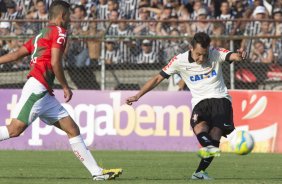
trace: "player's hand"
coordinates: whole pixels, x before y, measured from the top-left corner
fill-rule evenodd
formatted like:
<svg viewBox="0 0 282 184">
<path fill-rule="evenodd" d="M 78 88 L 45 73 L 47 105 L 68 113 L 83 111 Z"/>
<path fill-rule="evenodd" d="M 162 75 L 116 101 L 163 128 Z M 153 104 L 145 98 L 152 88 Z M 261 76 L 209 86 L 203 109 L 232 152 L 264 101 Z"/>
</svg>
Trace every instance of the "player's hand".
<svg viewBox="0 0 282 184">
<path fill-rule="evenodd" d="M 69 102 L 71 99 L 73 94 L 70 88 L 68 87 L 67 87 L 63 89 L 64 93 L 65 102 Z"/>
<path fill-rule="evenodd" d="M 242 59 L 242 60 L 246 60 L 247 58 L 247 53 L 244 49 L 240 48 L 242 49 L 238 49 L 237 52 Z"/>
<path fill-rule="evenodd" d="M 126 104 L 131 105 L 133 104 L 131 103 L 138 101 L 138 97 L 137 96 L 133 96 L 126 99 Z"/>
</svg>

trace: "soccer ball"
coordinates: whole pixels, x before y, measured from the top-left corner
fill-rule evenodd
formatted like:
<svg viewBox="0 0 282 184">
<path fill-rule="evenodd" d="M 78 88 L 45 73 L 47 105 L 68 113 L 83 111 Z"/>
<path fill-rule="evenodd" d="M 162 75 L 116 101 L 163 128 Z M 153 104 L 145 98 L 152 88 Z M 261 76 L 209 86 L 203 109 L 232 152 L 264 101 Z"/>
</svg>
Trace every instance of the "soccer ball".
<svg viewBox="0 0 282 184">
<path fill-rule="evenodd" d="M 249 153 L 253 150 L 254 146 L 254 140 L 252 136 L 248 131 L 240 130 L 238 132 L 237 130 L 231 139 L 231 147 L 234 153 L 241 155 L 245 155 Z"/>
</svg>

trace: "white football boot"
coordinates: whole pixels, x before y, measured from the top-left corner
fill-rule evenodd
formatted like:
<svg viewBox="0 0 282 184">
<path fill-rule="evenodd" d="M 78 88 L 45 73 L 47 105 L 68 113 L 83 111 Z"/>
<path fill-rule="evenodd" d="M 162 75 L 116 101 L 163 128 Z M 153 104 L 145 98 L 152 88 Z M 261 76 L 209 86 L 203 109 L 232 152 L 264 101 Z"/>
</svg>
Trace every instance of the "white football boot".
<svg viewBox="0 0 282 184">
<path fill-rule="evenodd" d="M 104 180 L 111 180 L 117 178 L 115 177 L 119 177 L 119 175 L 121 175 L 123 171 L 123 170 L 119 168 L 117 169 L 103 169 L 102 174 L 100 175 L 95 175 L 93 176 L 93 180 L 99 181 Z"/>
<path fill-rule="evenodd" d="M 191 179 L 196 180 L 212 180 L 213 178 L 209 176 L 207 172 L 203 171 L 199 171 L 201 172 L 194 172 L 191 177 Z"/>
</svg>

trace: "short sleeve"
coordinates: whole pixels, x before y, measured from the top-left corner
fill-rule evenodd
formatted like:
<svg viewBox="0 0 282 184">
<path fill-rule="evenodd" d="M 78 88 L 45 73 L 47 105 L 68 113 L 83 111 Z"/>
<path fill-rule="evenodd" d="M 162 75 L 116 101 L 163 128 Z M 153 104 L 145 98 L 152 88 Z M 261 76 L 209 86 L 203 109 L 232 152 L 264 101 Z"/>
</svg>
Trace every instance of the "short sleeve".
<svg viewBox="0 0 282 184">
<path fill-rule="evenodd" d="M 223 62 L 227 60 L 228 59 L 227 55 L 228 57 L 232 52 L 226 49 L 222 48 L 217 48 L 213 51 L 215 51 L 215 54 L 217 58 L 216 58 L 219 62 Z"/>
<path fill-rule="evenodd" d="M 32 52 L 32 42 L 33 38 L 32 38 L 26 42 L 23 46 L 28 50 L 29 54 L 33 53 Z"/>
<path fill-rule="evenodd" d="M 174 56 L 164 68 L 163 66 L 162 73 L 163 71 L 166 75 L 167 73 L 167 75 L 166 79 L 167 78 L 173 74 L 177 73 L 178 69 L 179 57 L 179 55 L 175 56 Z"/>
<path fill-rule="evenodd" d="M 66 43 L 66 30 L 58 26 L 54 26 L 56 27 L 53 27 L 52 32 L 52 47 L 50 48 L 58 48 L 64 50 Z"/>
</svg>

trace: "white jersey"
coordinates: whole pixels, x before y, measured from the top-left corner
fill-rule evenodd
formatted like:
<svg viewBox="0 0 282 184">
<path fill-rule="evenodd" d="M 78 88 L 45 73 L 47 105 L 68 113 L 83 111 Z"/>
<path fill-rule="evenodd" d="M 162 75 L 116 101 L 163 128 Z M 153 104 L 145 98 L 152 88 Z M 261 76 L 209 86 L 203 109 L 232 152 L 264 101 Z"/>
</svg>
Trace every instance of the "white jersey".
<svg viewBox="0 0 282 184">
<path fill-rule="evenodd" d="M 222 65 L 221 67 L 222 62 L 228 60 L 232 52 L 228 50 L 220 48 L 210 48 L 208 58 L 204 64 L 200 65 L 193 60 L 191 55 L 191 51 L 186 52 L 178 55 L 171 59 L 169 63 L 164 67 L 160 74 L 166 78 L 173 74 L 179 74 L 186 84 L 190 90 L 192 95 L 192 108 L 194 108 L 196 104 L 205 99 L 212 98 L 228 98 L 231 102 L 231 98 L 228 93 L 227 88 L 224 82 L 222 71 Z"/>
</svg>

